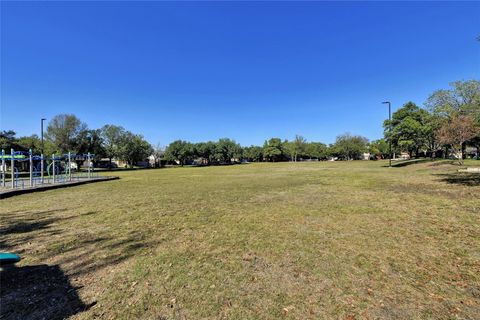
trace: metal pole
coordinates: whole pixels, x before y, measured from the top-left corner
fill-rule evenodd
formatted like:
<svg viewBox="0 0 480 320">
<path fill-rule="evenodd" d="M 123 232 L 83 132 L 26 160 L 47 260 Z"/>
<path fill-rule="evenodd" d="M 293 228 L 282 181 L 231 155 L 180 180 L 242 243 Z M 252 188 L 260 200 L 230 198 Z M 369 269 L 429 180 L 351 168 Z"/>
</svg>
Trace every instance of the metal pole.
<svg viewBox="0 0 480 320">
<path fill-rule="evenodd" d="M 87 156 L 88 172 L 88 176 L 89 180 L 91 176 L 91 170 L 90 166 L 91 166 L 90 158 L 90 154 L 89 152 Z"/>
<path fill-rule="evenodd" d="M 69 181 L 73 180 L 71 178 L 71 152 L 69 152 L 68 155 L 68 164 L 69 170 L 68 168 L 69 176 Z"/>
<path fill-rule="evenodd" d="M 41 183 L 43 186 L 44 180 L 44 156 L 42 152 L 41 157 Z"/>
<path fill-rule="evenodd" d="M 389 167 L 393 166 L 392 165 L 392 139 L 391 134 L 392 130 L 391 115 L 391 104 L 392 103 L 388 102 L 389 112 L 389 129 L 390 133 L 389 146 Z"/>
<path fill-rule="evenodd" d="M 43 124 L 46 119 L 44 118 L 42 118 L 41 121 L 41 152 L 43 155 L 44 151 L 44 139 L 43 135 L 44 131 L 44 126 Z"/>
<path fill-rule="evenodd" d="M 392 139 L 391 134 L 392 130 L 391 115 L 391 102 L 389 101 L 384 101 L 383 104 L 388 104 L 389 112 L 389 135 L 390 133 L 389 142 L 389 166 L 391 169 L 392 165 Z"/>
<path fill-rule="evenodd" d="M 5 150 L 2 149 L 2 187 L 5 187 L 5 180 L 6 172 L 5 155 Z"/>
<path fill-rule="evenodd" d="M 30 182 L 30 187 L 33 187 L 33 160 L 32 149 L 29 149 L 29 166 Z"/>
<path fill-rule="evenodd" d="M 53 176 L 52 184 L 55 184 L 55 170 L 56 172 L 55 167 L 55 154 L 52 154 L 52 178 Z"/>
<path fill-rule="evenodd" d="M 15 186 L 14 175 L 14 150 L 12 147 L 11 152 L 11 186 L 13 190 Z"/>
</svg>

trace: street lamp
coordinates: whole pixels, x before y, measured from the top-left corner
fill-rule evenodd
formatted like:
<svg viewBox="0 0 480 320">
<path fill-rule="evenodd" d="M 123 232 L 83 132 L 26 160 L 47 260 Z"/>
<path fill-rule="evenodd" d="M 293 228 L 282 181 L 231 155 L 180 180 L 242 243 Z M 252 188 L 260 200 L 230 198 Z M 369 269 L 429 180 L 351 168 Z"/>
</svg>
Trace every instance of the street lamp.
<svg viewBox="0 0 480 320">
<path fill-rule="evenodd" d="M 44 152 L 44 139 L 43 135 L 44 131 L 44 125 L 43 125 L 45 120 L 47 119 L 43 118 L 41 120 L 41 153 L 43 156 Z"/>
<path fill-rule="evenodd" d="M 390 134 L 391 135 L 391 102 L 389 101 L 385 101 L 381 103 L 384 104 L 388 104 L 389 112 L 389 132 Z M 392 146 L 391 139 L 392 137 L 390 136 L 389 139 L 389 165 L 390 169 L 392 166 L 391 161 L 392 163 L 391 157 L 392 159 Z"/>
</svg>

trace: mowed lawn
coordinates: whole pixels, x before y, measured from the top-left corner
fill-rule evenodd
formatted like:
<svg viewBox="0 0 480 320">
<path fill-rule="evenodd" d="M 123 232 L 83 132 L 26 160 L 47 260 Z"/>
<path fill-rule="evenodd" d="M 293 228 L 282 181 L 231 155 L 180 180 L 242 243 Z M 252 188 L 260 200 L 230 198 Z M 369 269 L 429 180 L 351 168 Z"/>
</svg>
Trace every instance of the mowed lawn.
<svg viewBox="0 0 480 320">
<path fill-rule="evenodd" d="M 480 319 L 480 175 L 457 173 L 458 167 L 447 163 L 423 163 L 400 168 L 386 168 L 386 162 L 353 161 L 339 162 L 252 164 L 219 167 L 183 168 L 119 172 L 120 180 L 93 184 L 13 197 L 0 201 L 1 249 L 19 253 L 23 258 L 19 267 L 43 265 L 58 266 L 84 306 L 82 311 L 62 315 L 80 319 L 346 319 Z M 18 298 L 15 302 L 19 313 L 51 315 L 61 312 L 45 299 L 47 311 Z M 480 166 L 480 161 L 470 161 L 470 165 Z M 56 301 L 59 308 L 68 301 Z"/>
</svg>

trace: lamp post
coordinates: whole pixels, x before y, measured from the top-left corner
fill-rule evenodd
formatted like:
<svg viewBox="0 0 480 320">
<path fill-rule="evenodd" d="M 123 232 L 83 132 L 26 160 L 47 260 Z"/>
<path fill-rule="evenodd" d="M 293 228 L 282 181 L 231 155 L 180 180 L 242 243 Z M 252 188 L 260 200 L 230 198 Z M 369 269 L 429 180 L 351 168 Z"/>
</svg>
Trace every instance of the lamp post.
<svg viewBox="0 0 480 320">
<path fill-rule="evenodd" d="M 385 101 L 381 103 L 384 104 L 388 104 L 389 112 L 389 133 L 391 134 L 391 102 L 389 101 Z M 392 149 L 391 136 L 389 138 L 389 166 L 391 169 L 392 163 Z"/>
<path fill-rule="evenodd" d="M 41 120 L 41 153 L 43 156 L 44 152 L 44 139 L 43 135 L 44 131 L 44 121 L 47 119 L 43 118 Z"/>
</svg>

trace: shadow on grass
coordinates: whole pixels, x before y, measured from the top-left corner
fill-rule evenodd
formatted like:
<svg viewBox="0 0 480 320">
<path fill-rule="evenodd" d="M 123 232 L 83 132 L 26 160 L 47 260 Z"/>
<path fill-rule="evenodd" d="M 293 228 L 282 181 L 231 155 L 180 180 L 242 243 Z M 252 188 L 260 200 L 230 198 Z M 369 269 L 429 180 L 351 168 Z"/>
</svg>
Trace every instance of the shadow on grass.
<svg viewBox="0 0 480 320">
<path fill-rule="evenodd" d="M 34 237 L 31 233 L 37 233 L 42 232 L 47 233 L 51 236 L 59 233 L 59 230 L 53 229 L 51 225 L 59 221 L 72 219 L 75 216 L 63 217 L 49 217 L 57 211 L 62 211 L 60 210 L 53 210 L 49 211 L 42 211 L 35 213 L 33 217 L 30 215 L 27 219 L 25 214 L 18 213 L 2 216 L 0 231 L 0 250 L 7 250 L 30 241 Z M 5 240 L 12 235 L 15 235 L 15 240 L 11 241 Z"/>
<path fill-rule="evenodd" d="M 80 312 L 88 310 L 93 304 L 85 304 L 79 297 L 77 287 L 72 286 L 69 279 L 76 279 L 77 283 L 84 283 L 85 279 L 96 278 L 101 270 L 115 266 L 135 256 L 142 255 L 151 247 L 155 246 L 157 242 L 149 240 L 148 235 L 141 231 L 119 232 L 112 234 L 101 232 L 101 229 L 95 231 L 83 229 L 77 218 L 87 219 L 96 212 L 58 216 L 56 211 L 65 212 L 65 210 L 51 210 L 53 211 L 21 212 L 2 214 L 0 222 L 0 251 L 12 251 L 24 257 L 29 257 L 37 261 L 52 261 L 49 265 L 44 264 L 3 269 L 0 273 L 0 319 L 66 319 Z"/>
<path fill-rule="evenodd" d="M 142 255 L 143 250 L 147 248 L 156 246 L 157 242 L 146 240 L 143 234 L 136 232 L 130 232 L 130 233 L 113 237 L 98 237 L 90 239 L 85 239 L 77 242 L 70 248 L 58 251 L 53 250 L 43 258 L 50 258 L 52 253 L 60 257 L 57 261 L 61 264 L 66 264 L 70 265 L 69 276 L 80 276 L 94 273 L 107 267 L 114 266 L 134 256 L 138 256 Z"/>
<path fill-rule="evenodd" d="M 415 164 L 430 162 L 434 161 L 433 159 L 429 158 L 423 158 L 419 159 L 414 159 L 402 160 L 398 160 L 392 161 L 392 167 L 403 167 Z M 385 167 L 389 167 L 388 163 L 382 166 Z"/>
<path fill-rule="evenodd" d="M 0 297 L 1 302 L 0 315 L 0 319 L 64 319 L 83 311 L 87 310 L 96 303 L 87 305 L 82 302 L 78 295 L 77 288 L 73 287 L 68 278 L 58 265 L 34 265 L 36 266 L 13 267 L 0 271 L 1 282 Z"/>
<path fill-rule="evenodd" d="M 440 180 L 447 183 L 451 184 L 455 184 L 467 186 L 480 186 L 480 174 L 478 173 L 470 173 L 454 172 L 456 173 L 440 174 L 435 175 L 441 178 L 440 179 Z"/>
</svg>

